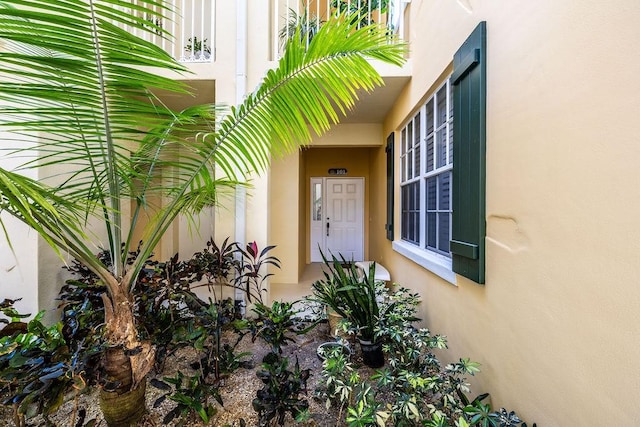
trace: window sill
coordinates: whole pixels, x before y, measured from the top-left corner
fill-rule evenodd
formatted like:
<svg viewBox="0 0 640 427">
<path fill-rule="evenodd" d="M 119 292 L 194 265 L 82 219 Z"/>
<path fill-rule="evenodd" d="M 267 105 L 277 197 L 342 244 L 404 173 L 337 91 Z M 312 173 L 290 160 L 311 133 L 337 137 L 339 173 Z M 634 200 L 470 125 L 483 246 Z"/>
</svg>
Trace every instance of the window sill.
<svg viewBox="0 0 640 427">
<path fill-rule="evenodd" d="M 452 270 L 452 264 L 451 259 L 434 253 L 430 253 L 426 250 L 422 250 L 414 245 L 401 241 L 394 241 L 392 244 L 392 248 L 397 252 L 453 285 L 456 285 L 456 275 Z"/>
</svg>

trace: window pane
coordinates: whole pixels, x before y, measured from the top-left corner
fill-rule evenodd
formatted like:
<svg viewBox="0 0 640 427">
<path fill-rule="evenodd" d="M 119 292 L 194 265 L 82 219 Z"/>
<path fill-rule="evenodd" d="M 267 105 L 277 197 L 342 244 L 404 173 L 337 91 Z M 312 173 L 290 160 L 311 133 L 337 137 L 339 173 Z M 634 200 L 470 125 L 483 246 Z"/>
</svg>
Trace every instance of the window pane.
<svg viewBox="0 0 640 427">
<path fill-rule="evenodd" d="M 407 181 L 406 180 L 406 156 L 402 156 L 401 159 L 401 182 Z"/>
<path fill-rule="evenodd" d="M 434 146 L 433 135 L 427 138 L 426 143 L 426 171 L 428 172 L 433 170 L 434 168 Z"/>
<path fill-rule="evenodd" d="M 406 128 L 404 128 L 401 133 L 401 147 L 402 145 L 401 154 L 403 155 L 406 153 L 407 149 L 407 135 Z"/>
<path fill-rule="evenodd" d="M 436 195 L 437 197 L 437 177 L 433 177 L 426 180 L 426 194 L 427 210 L 436 210 L 437 206 L 436 202 L 437 200 Z"/>
<path fill-rule="evenodd" d="M 438 210 L 444 211 L 448 211 L 450 208 L 450 193 L 451 189 L 450 182 L 451 172 L 446 172 L 438 176 L 439 195 L 438 200 Z"/>
<path fill-rule="evenodd" d="M 420 190 L 419 181 L 403 186 L 401 192 L 402 219 L 401 230 L 402 239 L 415 243 L 419 243 L 420 229 L 419 225 L 420 203 Z"/>
<path fill-rule="evenodd" d="M 414 146 L 414 176 L 417 177 L 421 174 L 420 163 L 420 142 L 421 136 L 420 132 L 421 128 L 421 124 L 420 119 L 422 115 L 418 114 L 415 119 Z"/>
<path fill-rule="evenodd" d="M 403 239 L 407 239 L 408 221 L 408 213 L 407 213 L 403 211 L 402 215 L 401 216 L 401 238 Z"/>
<path fill-rule="evenodd" d="M 448 81 L 449 91 L 449 118 L 453 117 L 453 85 L 451 85 Z"/>
<path fill-rule="evenodd" d="M 446 100 L 447 88 L 445 84 L 438 92 L 437 95 L 437 121 L 436 126 L 438 127 L 445 123 L 447 119 L 447 109 Z"/>
<path fill-rule="evenodd" d="M 401 186 L 401 214 L 402 218 L 401 229 L 401 235 L 403 239 L 406 239 L 408 235 L 408 186 Z"/>
<path fill-rule="evenodd" d="M 432 99 L 427 102 L 426 107 L 426 133 L 427 135 L 433 132 L 434 128 L 434 114 L 433 99 Z"/>
<path fill-rule="evenodd" d="M 414 177 L 419 177 L 421 173 L 420 152 L 421 148 L 419 144 L 415 146 L 414 153 Z"/>
<path fill-rule="evenodd" d="M 312 216 L 314 221 L 322 221 L 322 187 L 320 183 L 315 183 L 314 186 L 313 197 L 313 201 L 314 211 Z"/>
<path fill-rule="evenodd" d="M 453 161 L 453 98 L 452 85 L 447 81 L 424 105 L 424 109 L 415 114 L 402 130 L 402 139 L 401 175 L 403 179 L 401 189 L 401 232 L 403 240 L 417 244 L 423 243 L 422 248 L 442 254 L 449 254 L 449 242 L 451 234 L 452 174 L 449 168 Z M 421 229 L 421 224 L 426 225 L 425 229 Z"/>
<path fill-rule="evenodd" d="M 453 134 L 453 127 L 454 129 L 453 123 L 448 124 L 449 130 L 449 139 L 448 143 L 449 149 L 449 155 L 448 164 L 453 164 L 453 141 L 454 143 Z"/>
<path fill-rule="evenodd" d="M 446 148 L 446 127 L 437 131 L 436 136 L 436 168 L 442 167 L 446 165 L 446 157 L 447 153 Z"/>
<path fill-rule="evenodd" d="M 420 205 L 421 207 L 420 199 L 420 183 L 419 181 L 412 184 L 414 191 L 415 203 L 414 216 L 413 214 L 414 225 L 413 242 L 419 243 L 420 239 Z"/>
<path fill-rule="evenodd" d="M 436 212 L 429 212 L 426 217 L 427 227 L 427 247 L 436 248 Z"/>
<path fill-rule="evenodd" d="M 449 251 L 449 243 L 450 237 L 449 233 L 450 227 L 449 228 L 450 213 L 446 212 L 439 212 L 438 215 L 438 249 L 443 252 L 448 253 Z"/>
</svg>

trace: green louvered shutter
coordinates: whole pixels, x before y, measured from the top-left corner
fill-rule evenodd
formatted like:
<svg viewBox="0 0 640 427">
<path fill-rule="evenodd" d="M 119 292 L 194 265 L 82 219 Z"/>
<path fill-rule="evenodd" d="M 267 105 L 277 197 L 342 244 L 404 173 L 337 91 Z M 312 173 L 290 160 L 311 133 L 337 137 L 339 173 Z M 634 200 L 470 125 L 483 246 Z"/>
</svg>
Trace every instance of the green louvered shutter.
<svg viewBox="0 0 640 427">
<path fill-rule="evenodd" d="M 387 175 L 386 180 L 387 185 L 386 192 L 387 197 L 386 201 L 387 205 L 386 220 L 385 226 L 387 239 L 393 241 L 394 239 L 394 163 L 394 133 L 391 133 L 388 137 L 385 152 L 386 150 L 386 171 Z"/>
<path fill-rule="evenodd" d="M 486 230 L 485 199 L 486 135 L 486 22 L 481 22 L 454 55 L 454 69 L 451 79 L 453 86 L 454 105 L 453 190 L 452 239 L 450 243 L 453 271 L 483 285 L 485 281 L 485 234 Z"/>
</svg>

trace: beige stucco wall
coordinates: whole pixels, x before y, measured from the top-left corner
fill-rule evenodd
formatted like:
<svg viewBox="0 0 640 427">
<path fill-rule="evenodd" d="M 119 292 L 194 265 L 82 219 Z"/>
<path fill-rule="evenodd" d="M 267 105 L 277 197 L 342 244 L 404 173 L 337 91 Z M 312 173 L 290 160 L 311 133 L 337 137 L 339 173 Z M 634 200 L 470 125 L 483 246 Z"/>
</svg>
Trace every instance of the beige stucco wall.
<svg viewBox="0 0 640 427">
<path fill-rule="evenodd" d="M 321 136 L 314 138 L 311 144 L 314 147 L 361 147 L 380 146 L 385 142 L 381 137 L 382 125 L 378 123 L 346 123 L 332 127 L 328 132 Z"/>
<path fill-rule="evenodd" d="M 467 356 L 482 363 L 482 371 L 473 382 L 475 392 L 491 392 L 494 404 L 517 410 L 525 419 L 541 426 L 634 426 L 640 423 L 637 398 L 640 387 L 636 358 L 640 351 L 640 287 L 636 286 L 640 265 L 640 188 L 640 153 L 638 112 L 640 108 L 640 57 L 634 53 L 640 36 L 640 3 L 634 0 L 611 2 L 583 1 L 468 1 L 455 2 L 412 1 L 411 8 L 412 32 L 412 51 L 414 62 L 412 81 L 384 124 L 385 133 L 399 129 L 443 70 L 448 67 L 454 52 L 480 20 L 487 20 L 488 38 L 487 155 L 487 239 L 486 285 L 480 286 L 458 276 L 455 287 L 394 252 L 382 236 L 372 237 L 372 257 L 384 261 L 393 279 L 422 293 L 422 314 L 431 330 L 449 336 L 451 360 Z M 372 157 L 372 174 L 378 181 L 371 188 L 384 188 L 384 156 L 380 151 Z M 378 229 L 385 219 L 373 217 L 372 224 Z M 460 4 L 470 4 L 470 14 Z"/>
<path fill-rule="evenodd" d="M 274 253 L 282 262 L 281 269 L 272 271 L 275 275 L 274 280 L 280 283 L 297 283 L 300 273 L 300 265 L 299 260 L 300 244 L 299 233 L 301 217 L 300 212 L 301 197 L 305 197 L 303 192 L 301 196 L 300 164 L 300 153 L 295 153 L 284 158 L 273 162 L 270 171 L 271 184 L 269 190 L 269 209 L 270 213 L 269 230 L 269 244 L 276 245 Z"/>
<path fill-rule="evenodd" d="M 0 220 L 5 231 L 0 239 L 0 301 L 6 298 L 13 299 L 23 299 L 15 304 L 15 308 L 21 313 L 30 313 L 34 315 L 39 311 L 38 301 L 39 295 L 37 283 L 38 267 L 38 235 L 24 224 L 5 213 L 0 213 Z M 16 170 L 25 159 L 17 159 L 6 156 L 0 156 L 0 167 L 9 170 Z M 0 132 L 0 148 L 6 150 L 14 146 L 9 142 L 12 136 L 5 132 Z M 35 137 L 23 139 L 23 147 L 35 146 L 36 142 Z M 22 172 L 30 178 L 37 178 L 37 173 L 32 170 Z"/>
</svg>

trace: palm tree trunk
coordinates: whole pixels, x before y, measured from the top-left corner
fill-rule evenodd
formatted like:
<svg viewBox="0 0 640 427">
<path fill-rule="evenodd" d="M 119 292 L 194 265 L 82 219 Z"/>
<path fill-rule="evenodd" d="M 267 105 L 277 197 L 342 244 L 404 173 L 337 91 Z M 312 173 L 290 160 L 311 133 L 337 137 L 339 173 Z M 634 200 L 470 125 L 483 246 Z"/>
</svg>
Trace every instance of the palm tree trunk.
<svg viewBox="0 0 640 427">
<path fill-rule="evenodd" d="M 103 389 L 100 394 L 100 404 L 105 420 L 110 427 L 125 427 L 134 426 L 146 411 L 144 397 L 146 386 L 146 376 L 153 366 L 155 359 L 155 350 L 149 342 L 139 342 L 133 310 L 133 302 L 130 294 L 120 282 L 117 286 L 109 286 L 110 295 L 103 294 L 103 301 L 105 309 L 106 334 L 106 340 L 109 346 L 105 353 L 104 360 L 104 366 L 107 381 L 114 386 L 107 391 Z"/>
</svg>

